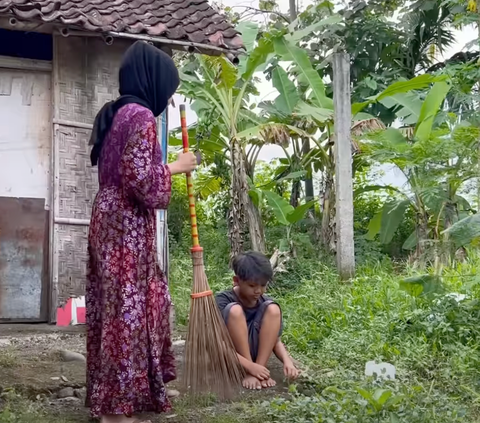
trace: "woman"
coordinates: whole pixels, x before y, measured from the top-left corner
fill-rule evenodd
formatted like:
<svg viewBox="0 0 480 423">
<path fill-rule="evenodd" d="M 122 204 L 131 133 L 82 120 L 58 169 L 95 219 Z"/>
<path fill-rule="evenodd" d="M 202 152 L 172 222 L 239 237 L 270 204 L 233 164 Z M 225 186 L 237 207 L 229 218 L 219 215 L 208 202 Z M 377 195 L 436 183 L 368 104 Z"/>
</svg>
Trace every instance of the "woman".
<svg viewBox="0 0 480 423">
<path fill-rule="evenodd" d="M 87 319 L 87 402 L 93 417 L 100 417 L 102 423 L 127 423 L 139 421 L 137 416 L 146 412 L 166 412 L 170 407 L 164 385 L 175 378 L 175 372 L 169 321 L 171 301 L 166 278 L 157 265 L 155 209 L 165 209 L 169 203 L 171 192 L 171 175 L 189 172 L 196 168 L 197 161 L 193 153 L 180 154 L 177 161 L 168 165 L 162 165 L 162 154 L 157 137 L 156 118 L 165 110 L 179 83 L 178 72 L 172 59 L 160 50 L 144 42 L 137 42 L 128 49 L 122 61 L 119 74 L 119 99 L 105 105 L 96 117 L 91 140 L 93 147 L 91 155 L 92 165 L 98 165 L 100 189 L 94 202 L 89 237 L 89 264 L 86 295 Z"/>
</svg>

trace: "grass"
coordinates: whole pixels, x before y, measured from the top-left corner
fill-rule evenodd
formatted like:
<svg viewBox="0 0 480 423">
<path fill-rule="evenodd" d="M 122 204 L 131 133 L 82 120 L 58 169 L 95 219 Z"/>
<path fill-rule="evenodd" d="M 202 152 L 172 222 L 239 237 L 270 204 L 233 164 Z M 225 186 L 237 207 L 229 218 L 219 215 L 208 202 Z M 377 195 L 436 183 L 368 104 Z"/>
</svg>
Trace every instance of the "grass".
<svg viewBox="0 0 480 423">
<path fill-rule="evenodd" d="M 458 302 L 444 293 L 413 297 L 399 288 L 399 281 L 415 272 L 404 268 L 402 274 L 389 262 L 359 268 L 355 279 L 349 284 L 341 283 L 330 265 L 311 260 L 298 260 L 292 263 L 288 273 L 279 278 L 270 293 L 281 304 L 285 322 L 283 338 L 293 356 L 305 364 L 304 379 L 284 398 L 269 398 L 229 404 L 192 404 L 184 400 L 177 401 L 170 422 L 217 423 L 301 422 L 424 423 L 480 422 L 480 290 L 479 259 L 473 255 L 468 261 L 445 269 L 441 285 L 446 292 L 466 294 L 465 300 Z M 0 412 L 0 423 L 32 422 L 39 423 L 56 421 L 66 423 L 86 421 L 85 417 L 75 420 L 52 418 L 51 410 L 44 408 L 41 402 L 32 402 L 13 393 L 2 393 L 3 407 Z M 185 325 L 188 311 L 191 276 L 191 265 L 189 255 L 177 256 L 172 261 L 171 289 L 176 308 L 177 322 Z M 206 257 L 206 267 L 211 287 L 216 291 L 231 287 L 231 275 L 227 272 L 225 263 L 217 264 L 211 260 L 220 256 Z M 371 360 L 386 361 L 396 366 L 396 380 L 383 382 L 364 376 L 365 363 Z M 0 355 L 0 365 L 11 365 L 13 358 L 6 354 Z"/>
<path fill-rule="evenodd" d="M 360 268 L 351 284 L 341 283 L 333 269 L 316 261 L 299 260 L 293 264 L 289 272 L 278 281 L 270 293 L 281 304 L 285 321 L 283 339 L 294 356 L 306 365 L 305 380 L 292 389 L 289 399 L 276 399 L 258 404 L 265 421 L 314 422 L 439 422 L 480 422 L 480 354 L 477 347 L 480 336 L 480 291 L 477 270 L 480 260 L 474 256 L 468 261 L 445 270 L 442 286 L 446 292 L 455 292 L 467 295 L 467 300 L 459 302 L 443 294 L 413 297 L 399 288 L 399 281 L 415 273 L 408 269 L 399 274 L 390 262 Z M 189 303 L 190 279 L 184 269 L 189 269 L 188 257 L 183 257 L 181 269 L 175 269 L 171 284 L 179 322 L 185 322 Z M 364 376 L 365 363 L 371 360 L 390 362 L 396 367 L 396 381 L 379 382 Z M 223 271 L 215 273 L 215 265 L 207 263 L 210 284 L 215 291 L 231 287 L 231 276 Z"/>
<path fill-rule="evenodd" d="M 32 401 L 14 391 L 8 390 L 1 393 L 0 398 L 0 423 L 50 423 L 54 422 L 59 423 L 78 423 L 79 421 L 74 418 L 70 419 L 70 418 L 52 414 L 52 410 L 48 410 L 44 405 L 44 403 L 37 401 Z M 66 417 L 70 413 L 64 413 Z"/>
<path fill-rule="evenodd" d="M 5 349 L 1 351 L 0 352 L 0 367 L 7 368 L 11 368 L 15 367 L 16 363 L 16 357 L 13 351 L 9 349 Z"/>
</svg>

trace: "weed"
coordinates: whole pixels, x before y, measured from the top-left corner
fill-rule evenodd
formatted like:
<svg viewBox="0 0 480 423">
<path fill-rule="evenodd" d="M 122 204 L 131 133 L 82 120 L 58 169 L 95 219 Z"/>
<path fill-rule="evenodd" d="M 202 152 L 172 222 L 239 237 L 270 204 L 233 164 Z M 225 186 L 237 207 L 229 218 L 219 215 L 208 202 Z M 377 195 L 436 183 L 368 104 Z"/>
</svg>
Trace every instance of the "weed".
<svg viewBox="0 0 480 423">
<path fill-rule="evenodd" d="M 9 349 L 3 349 L 1 350 L 0 351 L 0 367 L 7 368 L 12 368 L 16 366 L 16 361 L 17 363 L 16 357 L 13 351 Z"/>
</svg>

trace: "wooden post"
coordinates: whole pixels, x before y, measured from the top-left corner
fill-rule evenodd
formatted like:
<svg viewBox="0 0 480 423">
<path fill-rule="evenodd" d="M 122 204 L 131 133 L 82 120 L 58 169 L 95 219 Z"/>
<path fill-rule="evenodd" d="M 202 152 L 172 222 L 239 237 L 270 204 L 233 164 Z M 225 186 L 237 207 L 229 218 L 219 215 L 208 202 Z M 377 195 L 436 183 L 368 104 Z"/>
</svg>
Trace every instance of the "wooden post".
<svg viewBox="0 0 480 423">
<path fill-rule="evenodd" d="M 351 101 L 350 78 L 350 56 L 346 53 L 334 53 L 333 58 L 333 81 L 334 103 L 335 149 L 336 216 L 337 254 L 337 268 L 342 279 L 346 280 L 354 276 L 355 269 L 353 215 L 352 155 L 351 138 Z"/>
</svg>

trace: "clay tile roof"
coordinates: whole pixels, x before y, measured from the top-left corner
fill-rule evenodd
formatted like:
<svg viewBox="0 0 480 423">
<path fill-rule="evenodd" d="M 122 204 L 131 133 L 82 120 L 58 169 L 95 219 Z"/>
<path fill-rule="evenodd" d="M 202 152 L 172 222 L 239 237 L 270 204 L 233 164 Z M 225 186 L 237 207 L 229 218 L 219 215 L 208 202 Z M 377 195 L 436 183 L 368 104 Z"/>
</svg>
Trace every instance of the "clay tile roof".
<svg viewBox="0 0 480 423">
<path fill-rule="evenodd" d="M 0 15 L 14 16 L 20 20 L 40 20 L 46 23 L 60 24 L 88 31 L 103 32 L 121 32 L 133 34 L 142 34 L 170 39 L 196 43 L 218 47 L 233 51 L 241 49 L 243 45 L 239 34 L 225 18 L 209 5 L 208 0 L 0 0 Z"/>
</svg>

